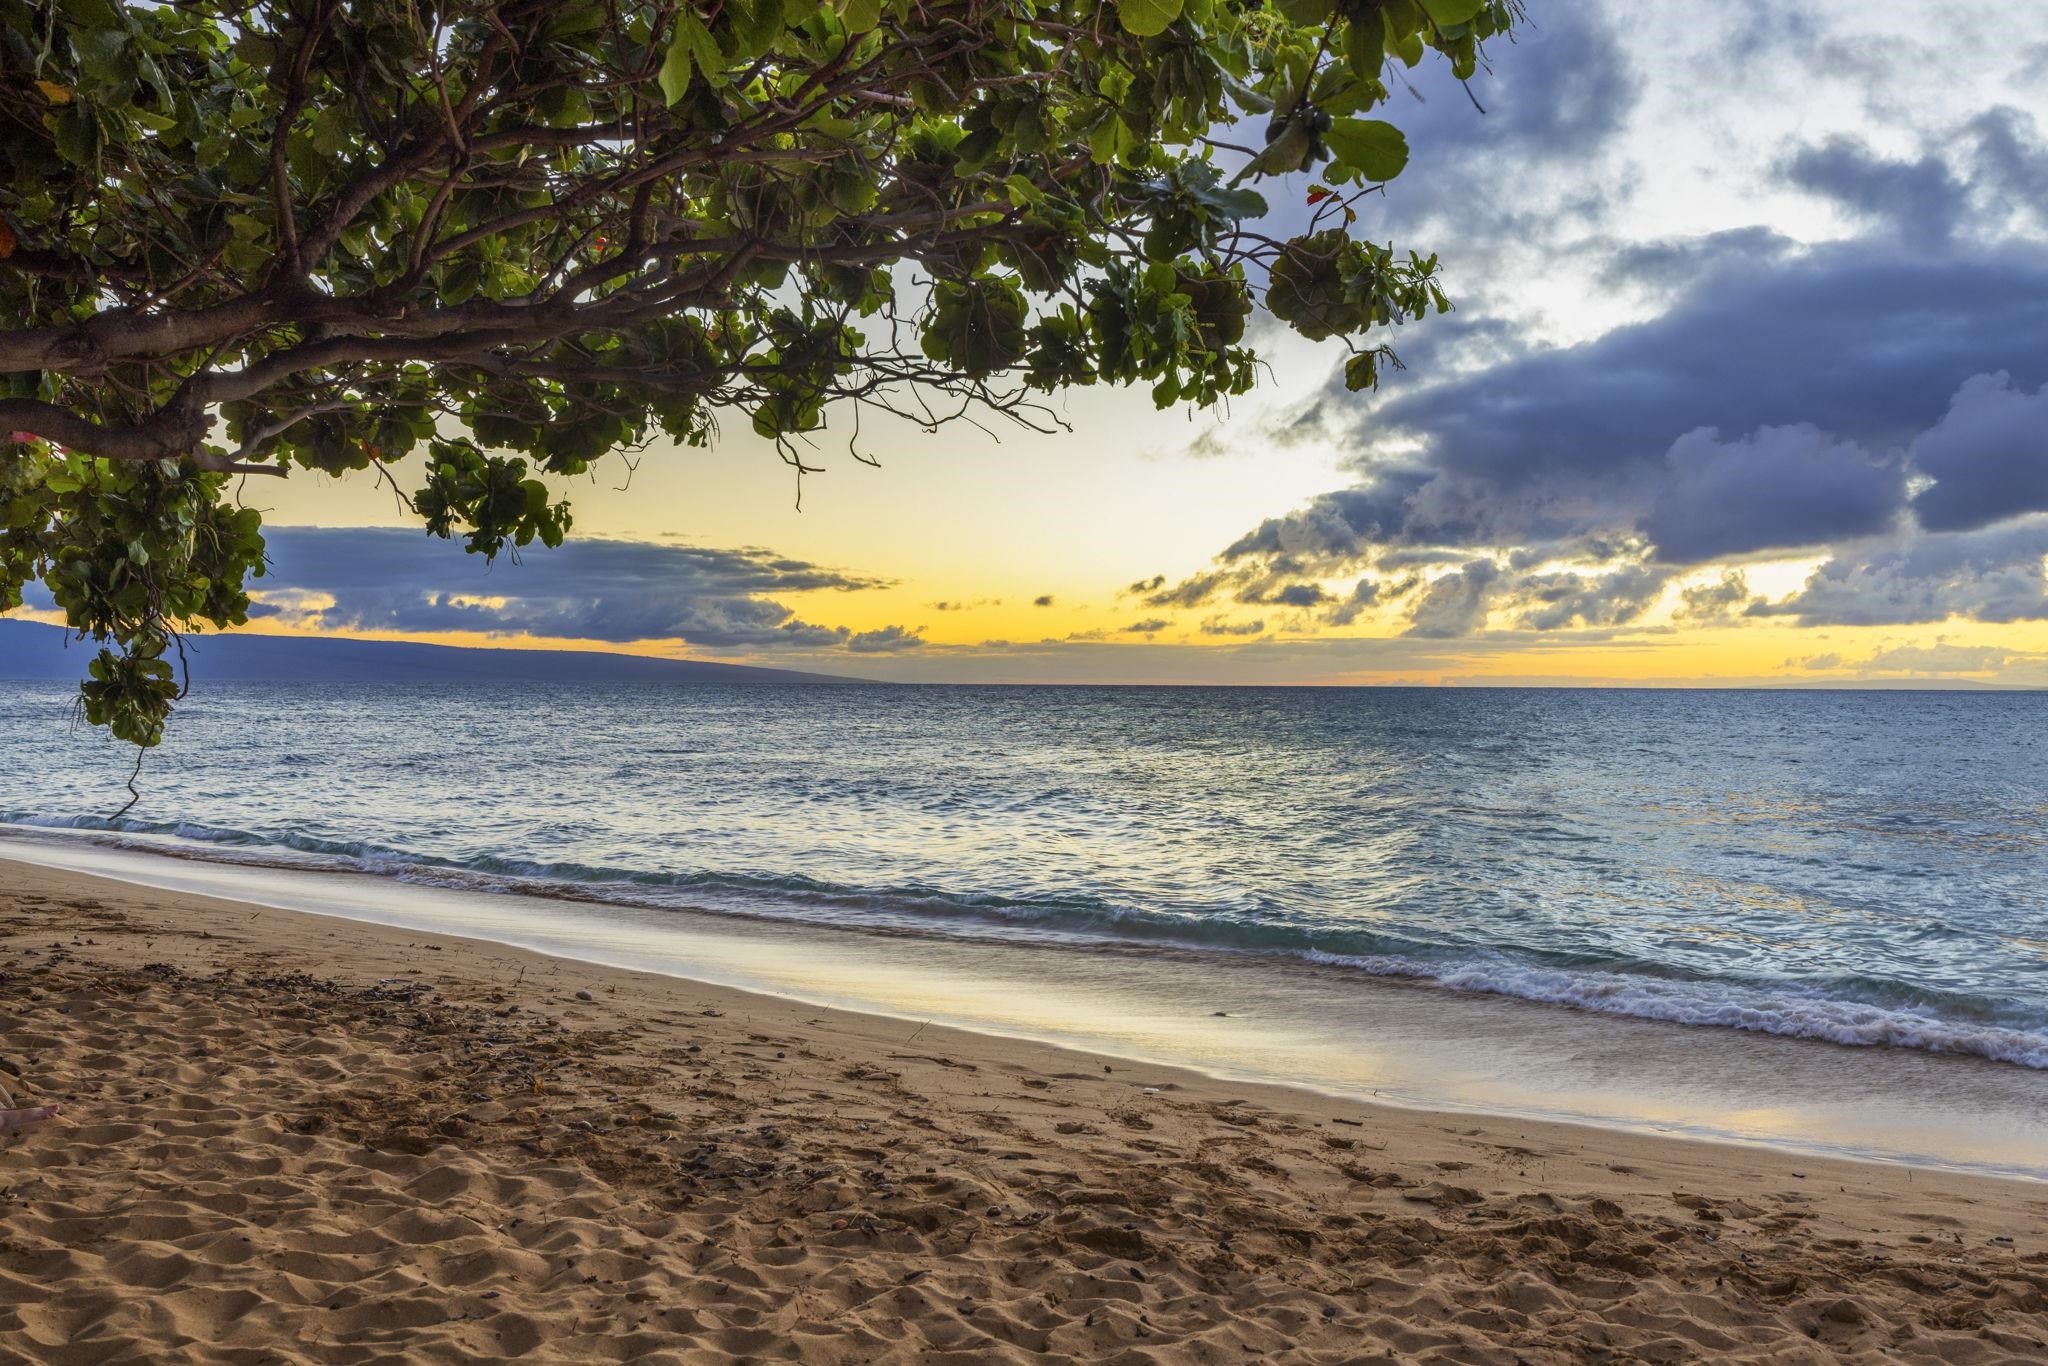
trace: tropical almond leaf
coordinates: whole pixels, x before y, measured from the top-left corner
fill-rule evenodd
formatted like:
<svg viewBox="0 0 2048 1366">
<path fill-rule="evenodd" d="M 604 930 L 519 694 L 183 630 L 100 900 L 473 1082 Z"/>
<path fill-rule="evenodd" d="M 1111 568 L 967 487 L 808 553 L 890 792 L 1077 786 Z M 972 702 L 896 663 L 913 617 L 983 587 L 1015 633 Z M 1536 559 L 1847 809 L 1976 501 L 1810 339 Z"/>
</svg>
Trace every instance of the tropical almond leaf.
<svg viewBox="0 0 2048 1366">
<path fill-rule="evenodd" d="M 1383 182 L 1396 177 L 1407 164 L 1409 150 L 1404 135 L 1396 126 L 1381 120 L 1342 118 L 1334 121 L 1324 136 L 1327 145 L 1338 160 L 1356 169 L 1369 180 Z"/>
<path fill-rule="evenodd" d="M 863 33 L 873 29 L 879 24 L 881 13 L 881 0 L 834 0 L 833 7 L 849 33 Z"/>
<path fill-rule="evenodd" d="M 665 102 L 671 107 L 678 103 L 686 92 L 692 76 L 691 47 L 680 20 L 668 46 L 658 79 Z"/>
<path fill-rule="evenodd" d="M 1142 37 L 1155 36 L 1164 32 L 1183 12 L 1184 0 L 1117 0 L 1118 16 L 1123 28 L 1131 34 Z"/>
<path fill-rule="evenodd" d="M 1449 27 L 1466 23 L 1486 7 L 1488 0 L 1419 0 L 1421 7 L 1439 27 Z"/>
</svg>

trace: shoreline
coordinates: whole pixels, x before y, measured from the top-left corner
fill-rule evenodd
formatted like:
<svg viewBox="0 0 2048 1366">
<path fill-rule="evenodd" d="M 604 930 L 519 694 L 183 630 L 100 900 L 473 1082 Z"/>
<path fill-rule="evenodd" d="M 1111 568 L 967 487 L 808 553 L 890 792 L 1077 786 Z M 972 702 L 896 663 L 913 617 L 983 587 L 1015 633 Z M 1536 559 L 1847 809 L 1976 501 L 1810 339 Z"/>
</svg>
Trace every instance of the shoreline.
<svg viewBox="0 0 2048 1366">
<path fill-rule="evenodd" d="M 2034 1068 L 1910 1048 L 1860 1047 L 1746 1030 L 1653 1020 L 1290 962 L 1279 968 L 1220 955 L 1094 954 L 1067 945 L 955 942 L 816 923 L 418 884 L 365 869 L 295 869 L 270 859 L 248 862 L 96 832 L 23 829 L 0 842 L 0 865 L 42 866 L 420 933 L 441 933 L 548 954 L 570 963 L 643 971 L 912 1023 L 934 1021 L 988 1036 L 1046 1043 L 1137 1065 L 1183 1068 L 1227 1085 L 1270 1085 L 1424 1111 L 1561 1123 L 1798 1153 L 2048 1181 L 2048 1144 L 2041 1139 L 2044 1081 Z"/>
<path fill-rule="evenodd" d="M 2048 1193 L 2038 1183 L 1563 1125 L 1386 1107 L 830 1008 L 471 940 L 208 898 L 7 862 L 0 903 L 0 1014 L 18 1096 L 66 1103 L 62 1117 L 0 1143 L 0 1183 L 10 1203 L 0 1267 L 0 1342 L 49 1361 L 105 1359 L 113 1343 L 224 1361 L 260 1342 L 288 1359 L 341 1362 L 400 1347 L 437 1360 L 633 1351 L 655 1361 L 801 1355 L 808 1360 L 1350 1360 L 1443 1353 L 1467 1360 L 1580 1360 L 1591 1343 L 1614 1355 L 1774 1360 L 1841 1353 L 2018 1360 L 2048 1349 Z"/>
<path fill-rule="evenodd" d="M 0 1146 L 0 1179 L 13 1203 L 0 1287 L 0 1335 L 48 1361 L 99 1359 L 108 1332 L 191 1355 L 300 1332 L 304 1360 L 351 1360 L 377 1344 L 446 1359 L 591 1351 L 644 1335 L 655 1360 L 808 1352 L 812 1359 L 1162 1359 L 1356 1359 L 1361 1352 L 1579 1359 L 1588 1334 L 1624 1355 L 1963 1348 L 2026 1355 L 2048 1344 L 2048 1193 L 2027 1182 L 1560 1125 L 1383 1107 L 796 1002 L 490 944 L 6 864 L 0 965 L 43 1000 L 0 1004 L 12 1049 L 32 1041 L 17 1091 L 68 1102 L 62 1117 Z M 63 1231 L 99 1203 L 91 1251 L 71 1251 Z"/>
</svg>

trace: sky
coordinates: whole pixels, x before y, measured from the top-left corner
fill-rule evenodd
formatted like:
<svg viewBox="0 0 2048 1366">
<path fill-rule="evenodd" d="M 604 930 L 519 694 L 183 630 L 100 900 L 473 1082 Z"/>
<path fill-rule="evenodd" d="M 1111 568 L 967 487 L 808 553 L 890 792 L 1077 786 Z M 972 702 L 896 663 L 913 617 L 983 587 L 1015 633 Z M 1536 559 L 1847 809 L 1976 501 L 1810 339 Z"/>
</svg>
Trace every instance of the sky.
<svg viewBox="0 0 2048 1366">
<path fill-rule="evenodd" d="M 2048 684 L 2048 7 L 1991 3 L 1529 1 L 1530 23 L 1465 91 L 1427 64 L 1384 111 L 1410 138 L 1411 164 L 1361 225 L 1375 239 L 1440 254 L 1457 309 L 1393 337 L 1405 366 L 1364 397 L 1343 390 L 1338 353 L 1254 320 L 1270 383 L 1220 412 L 1155 411 L 1145 391 L 1090 390 L 1054 403 L 1068 431 L 865 429 L 874 469 L 847 456 L 845 430 L 822 433 L 803 483 L 737 418 L 711 450 L 653 448 L 570 486 L 578 529 L 569 544 L 488 565 L 422 533 L 387 491 L 305 474 L 246 495 L 265 511 L 273 568 L 260 587 L 255 629 L 675 655 L 919 681 L 1301 683 Z M 1298 175 L 1262 185 L 1283 229 L 1312 180 Z"/>
</svg>

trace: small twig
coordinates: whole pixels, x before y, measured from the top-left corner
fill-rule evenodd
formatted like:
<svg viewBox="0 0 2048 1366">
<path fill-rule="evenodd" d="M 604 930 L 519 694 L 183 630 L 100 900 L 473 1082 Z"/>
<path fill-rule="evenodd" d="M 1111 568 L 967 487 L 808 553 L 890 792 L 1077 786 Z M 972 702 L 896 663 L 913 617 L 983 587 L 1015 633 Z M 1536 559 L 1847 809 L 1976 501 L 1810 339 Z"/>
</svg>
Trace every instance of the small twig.
<svg viewBox="0 0 2048 1366">
<path fill-rule="evenodd" d="M 144 746 L 137 745 L 134 765 L 126 781 L 126 788 L 130 795 L 130 799 L 107 819 L 111 821 L 120 820 L 140 799 L 140 794 L 136 784 L 147 750 Z"/>
</svg>

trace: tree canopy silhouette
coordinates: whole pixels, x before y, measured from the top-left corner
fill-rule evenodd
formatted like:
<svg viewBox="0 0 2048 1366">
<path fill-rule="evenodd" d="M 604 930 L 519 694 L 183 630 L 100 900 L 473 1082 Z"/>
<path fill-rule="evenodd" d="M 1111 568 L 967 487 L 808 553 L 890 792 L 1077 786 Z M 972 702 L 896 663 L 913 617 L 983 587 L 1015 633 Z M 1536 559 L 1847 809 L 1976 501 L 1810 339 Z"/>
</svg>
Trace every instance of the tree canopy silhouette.
<svg viewBox="0 0 2048 1366">
<path fill-rule="evenodd" d="M 145 747 L 157 742 L 182 684 L 170 661 L 180 628 L 245 622 L 248 580 L 263 569 L 259 516 L 236 498 L 242 476 L 370 470 L 403 491 L 429 531 L 486 555 L 569 531 L 562 485 L 604 455 L 658 439 L 706 445 L 721 416 L 745 420 L 796 466 L 826 420 L 887 413 L 927 427 L 986 411 L 1044 425 L 1043 397 L 1072 385 L 1149 384 L 1156 403 L 1210 405 L 1255 383 L 1245 324 L 1256 304 L 1309 339 L 1343 338 L 1353 387 L 1370 386 L 1388 353 L 1374 331 L 1446 304 L 1434 260 L 1365 239 L 1355 205 L 1405 167 L 1402 133 L 1371 114 L 1430 49 L 1465 77 L 1518 17 L 1518 0 L 495 0 L 174 0 L 144 7 L 112 0 L 0 1 L 0 610 L 41 580 L 74 629 L 102 643 L 82 692 L 88 718 Z M 1305 170 L 1297 233 L 1262 232 L 1264 179 Z"/>
</svg>

